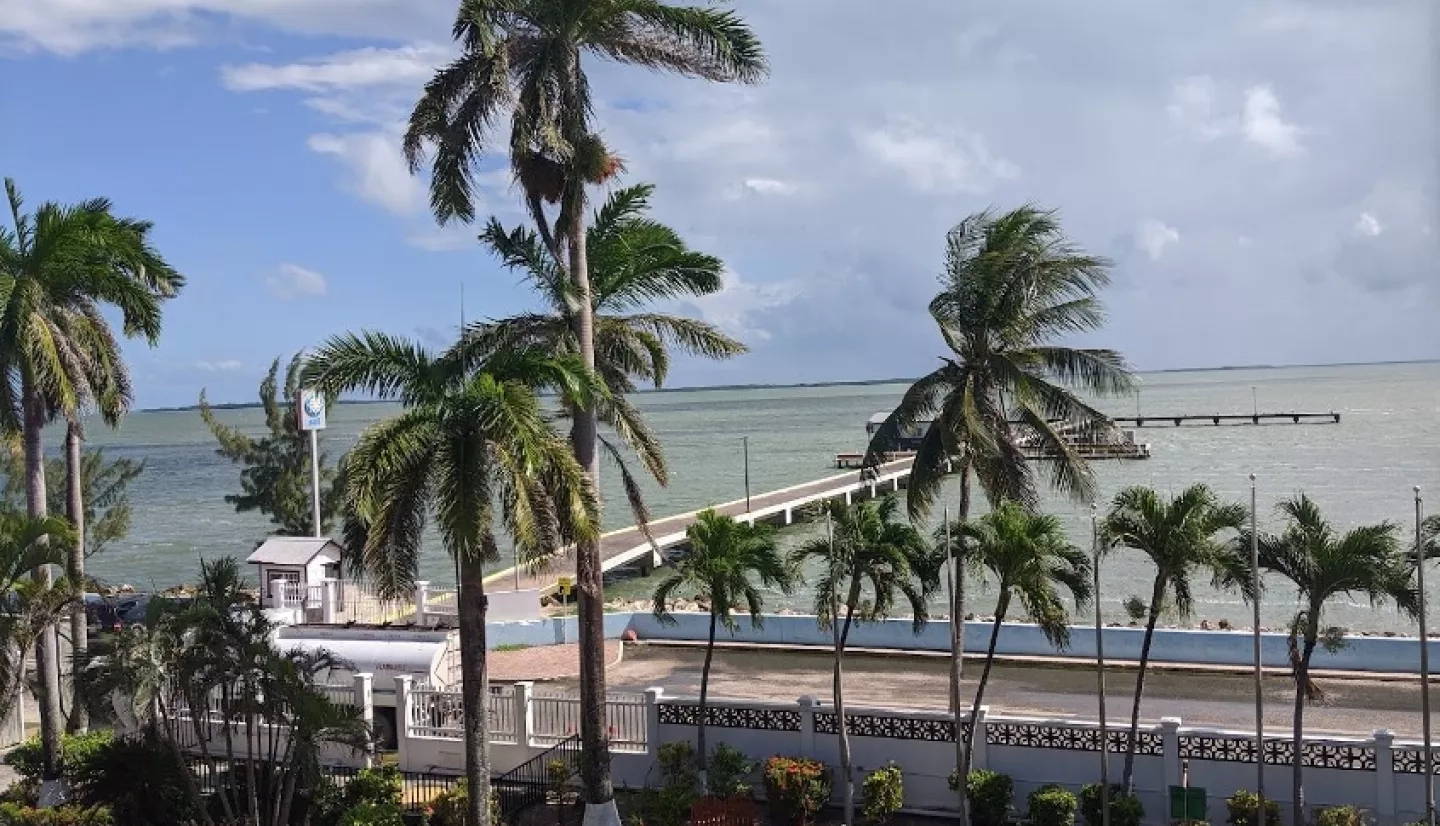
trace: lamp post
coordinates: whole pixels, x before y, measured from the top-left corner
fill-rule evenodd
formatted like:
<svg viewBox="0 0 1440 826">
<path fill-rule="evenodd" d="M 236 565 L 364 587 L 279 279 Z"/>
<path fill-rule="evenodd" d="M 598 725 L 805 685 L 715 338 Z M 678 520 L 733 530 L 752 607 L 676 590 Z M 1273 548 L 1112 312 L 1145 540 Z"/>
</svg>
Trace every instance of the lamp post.
<svg viewBox="0 0 1440 826">
<path fill-rule="evenodd" d="M 1427 608 L 1424 573 L 1426 563 L 1422 538 L 1422 514 L 1423 508 L 1420 486 L 1414 486 L 1416 544 L 1415 549 L 1417 580 L 1420 650 L 1423 762 L 1425 789 L 1426 823 L 1430 826 L 1436 826 L 1436 811 L 1433 773 L 1432 736 L 1430 713 L 1430 685 L 1428 647 Z"/>
<path fill-rule="evenodd" d="M 1106 717 L 1106 697 L 1102 618 L 1100 602 L 1100 567 L 1101 547 L 1098 524 L 1098 510 L 1096 504 L 1092 503 L 1091 511 L 1092 523 L 1092 565 L 1095 635 L 1098 693 L 1101 801 L 1101 826 L 1110 826 L 1110 789 L 1108 769 L 1109 750 Z"/>
<path fill-rule="evenodd" d="M 744 469 L 744 479 L 746 508 L 746 512 L 749 513 L 751 509 L 750 481 L 748 445 L 748 435 L 742 437 Z"/>
<path fill-rule="evenodd" d="M 1256 484 L 1256 476 L 1252 473 L 1249 478 L 1251 484 L 1250 497 L 1251 520 L 1250 555 L 1254 588 L 1252 624 L 1254 663 L 1255 720 L 1256 726 L 1255 744 L 1257 772 L 1257 782 L 1256 786 L 1257 806 L 1254 824 L 1265 824 L 1264 764 L 1265 752 L 1264 748 L 1263 681 L 1260 606 L 1262 584 L 1258 550 L 1258 526 Z"/>
<path fill-rule="evenodd" d="M 1257 387 L 1252 384 L 1252 415 L 1258 419 L 1258 402 Z"/>
</svg>

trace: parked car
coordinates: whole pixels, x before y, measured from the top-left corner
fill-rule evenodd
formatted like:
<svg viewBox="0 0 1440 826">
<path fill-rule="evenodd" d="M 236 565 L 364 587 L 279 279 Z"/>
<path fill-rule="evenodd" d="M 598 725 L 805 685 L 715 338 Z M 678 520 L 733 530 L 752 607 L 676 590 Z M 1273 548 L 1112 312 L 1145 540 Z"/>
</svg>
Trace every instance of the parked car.
<svg viewBox="0 0 1440 826">
<path fill-rule="evenodd" d="M 113 598 L 106 597 L 98 594 L 86 593 L 84 597 L 87 619 L 87 624 L 91 633 L 98 633 L 104 631 L 119 631 L 123 626 L 121 615 Z"/>
<path fill-rule="evenodd" d="M 179 611 L 189 607 L 194 601 L 192 597 L 179 597 L 150 594 L 130 594 L 118 600 L 117 604 L 120 620 L 126 625 L 144 624 L 153 605 L 163 605 L 167 610 Z"/>
</svg>

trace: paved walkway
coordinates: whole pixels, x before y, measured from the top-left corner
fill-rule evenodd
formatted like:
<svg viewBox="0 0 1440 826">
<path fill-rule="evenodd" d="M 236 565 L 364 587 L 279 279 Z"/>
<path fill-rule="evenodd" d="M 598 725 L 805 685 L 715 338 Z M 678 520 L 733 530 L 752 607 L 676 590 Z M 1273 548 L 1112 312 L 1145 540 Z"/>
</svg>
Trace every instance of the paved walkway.
<svg viewBox="0 0 1440 826">
<path fill-rule="evenodd" d="M 835 475 L 797 486 L 752 496 L 749 502 L 749 513 L 756 513 L 788 506 L 802 506 L 832 491 L 847 488 L 857 491 L 865 489 L 859 470 Z M 485 581 L 504 588 L 553 590 L 558 577 L 575 577 L 575 555 L 571 553 L 553 561 L 543 572 L 522 572 L 517 584 L 513 567 L 487 576 Z M 602 535 L 600 545 L 603 569 L 610 570 L 616 560 L 646 545 L 647 540 L 638 527 L 631 527 Z M 694 520 L 697 513 L 691 512 L 649 522 L 650 533 L 658 541 L 668 535 L 683 533 Z M 881 476 L 892 474 L 907 474 L 913 461 L 907 458 L 881 466 L 876 473 Z M 714 506 L 719 513 L 740 517 L 748 513 L 744 499 Z M 677 545 L 681 539 L 658 543 L 662 549 Z"/>
<path fill-rule="evenodd" d="M 748 651 L 720 648 L 715 654 L 710 687 L 711 697 L 793 702 L 804 695 L 830 701 L 833 660 L 828 653 L 793 651 Z M 1413 682 L 1350 680 L 1318 680 L 1328 698 L 1306 710 L 1306 732 L 1368 736 L 1377 728 L 1387 728 L 1406 738 L 1420 737 L 1419 686 Z M 1248 675 L 1149 672 L 1141 720 L 1152 722 L 1167 716 L 1181 717 L 1186 724 L 1242 729 L 1254 728 L 1253 685 Z M 986 703 L 994 714 L 1094 719 L 1098 711 L 1094 669 L 1083 665 L 1047 667 L 996 664 L 987 688 Z M 942 658 L 914 658 L 906 660 L 847 652 L 845 663 L 846 702 L 859 706 L 945 709 L 948 705 L 948 661 Z M 635 693 L 654 686 L 679 696 L 697 696 L 704 650 L 643 645 L 630 646 L 622 663 L 607 670 L 608 689 Z M 1265 678 L 1266 726 L 1277 735 L 1290 730 L 1295 685 L 1286 673 Z M 1107 709 L 1111 720 L 1128 720 L 1134 689 L 1134 673 L 1107 673 Z M 964 673 L 965 703 L 971 702 L 981 665 L 967 660 Z M 575 689 L 574 680 L 560 680 L 561 687 Z"/>
</svg>

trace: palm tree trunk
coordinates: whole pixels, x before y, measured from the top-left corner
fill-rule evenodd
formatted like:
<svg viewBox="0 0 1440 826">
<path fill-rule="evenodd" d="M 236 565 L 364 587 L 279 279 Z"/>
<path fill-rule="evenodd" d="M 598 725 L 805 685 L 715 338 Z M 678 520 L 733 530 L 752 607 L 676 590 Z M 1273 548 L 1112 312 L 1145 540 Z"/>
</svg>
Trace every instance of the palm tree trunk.
<svg viewBox="0 0 1440 826">
<path fill-rule="evenodd" d="M 706 731 L 708 684 L 710 675 L 718 621 L 717 607 L 712 600 L 708 639 L 702 670 L 698 710 L 697 735 L 697 758 L 698 762 L 700 790 L 702 794 L 709 793 L 707 772 Z"/>
<path fill-rule="evenodd" d="M 952 590 L 951 623 L 950 707 L 954 720 L 957 771 L 961 771 L 970 764 L 967 755 L 967 738 L 962 735 L 960 712 L 962 706 L 961 693 L 961 681 L 963 668 L 965 587 L 965 561 L 962 557 L 954 560 L 954 584 Z M 957 517 L 962 524 L 967 520 L 971 502 L 970 477 L 968 460 L 962 460 L 960 470 L 960 496 Z M 967 774 L 959 774 L 958 792 L 959 798 L 960 826 L 968 826 Z"/>
<path fill-rule="evenodd" d="M 1133 773 L 1138 737 L 1138 728 L 1148 663 L 1155 628 L 1158 621 L 1164 597 L 1165 581 L 1163 575 L 1157 573 L 1152 590 L 1152 594 L 1137 672 L 1123 774 L 1123 787 L 1127 795 L 1133 795 Z"/>
<path fill-rule="evenodd" d="M 1308 699 L 1307 692 L 1309 684 L 1308 674 L 1312 655 L 1317 643 L 1320 605 L 1311 605 L 1306 622 L 1303 650 L 1295 672 L 1296 692 L 1293 715 L 1292 746 L 1292 823 L 1296 826 L 1305 826 L 1303 780 L 1304 714 Z"/>
<path fill-rule="evenodd" d="M 487 598 L 484 593 L 483 562 L 473 554 L 461 558 L 459 592 L 462 699 L 466 761 L 466 780 L 468 791 L 465 820 L 469 826 L 489 826 L 490 768 L 488 745 L 488 677 L 486 643 Z"/>
<path fill-rule="evenodd" d="M 67 562 L 67 575 L 73 586 L 84 592 L 85 540 L 85 527 L 82 481 L 83 466 L 81 429 L 77 422 L 68 422 L 66 436 L 67 514 L 75 534 L 75 540 L 69 551 Z M 80 679 L 87 660 L 88 630 L 85 606 L 82 600 L 71 609 L 70 624 L 72 663 L 71 670 L 72 710 L 67 729 L 72 733 L 85 733 L 88 729 L 88 713 L 82 698 Z"/>
<path fill-rule="evenodd" d="M 842 771 L 842 802 L 845 826 L 854 826 L 853 770 L 843 694 L 843 653 L 857 597 L 858 581 L 852 590 L 851 598 L 847 602 L 845 619 L 843 627 L 833 621 L 835 654 L 833 674 L 833 695 L 839 755 Z"/>
<path fill-rule="evenodd" d="M 42 753 L 42 781 L 52 781 L 60 778 L 61 722 L 58 637 L 54 625 L 47 623 L 41 632 L 34 650 L 40 690 L 39 704 Z M 47 495 L 42 437 L 45 420 L 44 403 L 31 382 L 25 379 L 22 389 L 24 456 L 26 479 L 27 511 L 31 517 L 41 518 L 47 516 Z M 52 586 L 52 575 L 49 565 L 35 568 L 32 577 L 39 587 L 47 589 Z"/>
<path fill-rule="evenodd" d="M 978 718 L 991 671 L 998 640 L 998 635 L 1007 612 L 1010 599 L 1007 585 L 1002 583 L 993 622 L 985 661 L 970 712 L 971 727 L 965 738 L 966 744 L 958 774 L 961 781 L 960 786 L 962 795 L 967 787 L 966 780 L 970 771 L 975 739 L 979 730 L 975 723 Z"/>
</svg>

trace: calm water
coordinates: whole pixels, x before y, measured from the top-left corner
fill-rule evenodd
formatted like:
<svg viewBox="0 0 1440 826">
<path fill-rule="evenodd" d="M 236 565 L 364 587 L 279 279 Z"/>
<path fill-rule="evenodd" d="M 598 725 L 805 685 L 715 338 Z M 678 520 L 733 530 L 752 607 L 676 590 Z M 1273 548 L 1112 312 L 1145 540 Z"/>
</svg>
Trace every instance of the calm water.
<svg viewBox="0 0 1440 826">
<path fill-rule="evenodd" d="M 1275 500 L 1303 490 L 1319 501 L 1337 527 L 1390 519 L 1408 526 L 1413 522 L 1412 485 L 1421 484 L 1440 500 L 1440 363 L 1423 364 L 1145 374 L 1138 402 L 1146 417 L 1175 413 L 1250 412 L 1254 386 L 1261 411 L 1340 411 L 1341 425 L 1145 428 L 1136 437 L 1153 445 L 1150 461 L 1096 462 L 1104 500 L 1124 485 L 1144 484 L 1169 492 L 1201 480 L 1227 496 L 1248 501 L 1247 473 L 1258 474 L 1263 522 Z M 669 488 L 650 487 L 647 500 L 657 517 L 744 496 L 743 438 L 748 437 L 751 486 L 756 493 L 833 474 L 833 454 L 863 448 L 865 419 L 894 405 L 903 386 L 883 386 L 704 391 L 641 395 L 636 399 L 664 443 L 671 470 Z M 144 587 L 194 580 L 198 558 L 248 553 L 267 530 L 262 517 L 234 513 L 222 498 L 236 489 L 239 469 L 213 453 L 213 440 L 194 411 L 132 414 L 118 432 L 91 427 L 92 444 L 147 462 L 147 470 L 131 487 L 135 526 L 129 538 L 92 560 L 91 569 L 106 580 Z M 1122 552 L 1104 570 L 1105 612 L 1119 618 L 1125 596 L 1148 593 L 1149 567 Z M 386 405 L 346 405 L 334 409 L 322 446 L 333 457 L 349 447 L 366 425 L 395 411 Z M 1390 610 L 1372 611 L 1368 605 L 1336 604 L 1329 619 L 1352 628 L 1402 630 L 1408 626 Z M 1249 610 L 1232 597 L 1203 590 L 1198 618 L 1243 620 Z M 1088 509 L 1051 499 L 1048 507 L 1065 517 L 1079 545 L 1089 543 Z M 608 528 L 624 526 L 627 511 L 612 470 L 605 475 Z M 437 542 L 429 542 L 425 576 L 449 580 L 451 568 Z M 261 415 L 258 410 L 221 411 L 222 420 L 260 431 Z M 612 583 L 613 595 L 639 597 L 655 583 L 636 578 Z M 1106 400 L 1101 407 L 1115 415 L 1135 415 L 1136 398 Z M 1278 625 L 1292 608 L 1277 598 L 1264 619 Z M 807 527 L 784 532 L 787 545 L 805 539 Z M 975 599 L 978 610 L 990 607 L 994 597 L 984 592 Z M 788 602 L 805 605 L 803 593 Z M 59 433 L 47 439 L 58 447 Z"/>
</svg>

